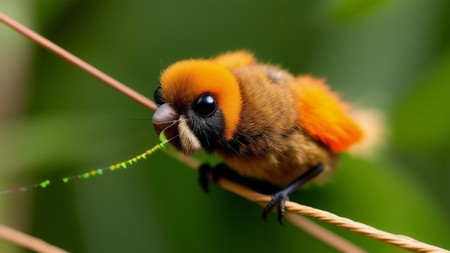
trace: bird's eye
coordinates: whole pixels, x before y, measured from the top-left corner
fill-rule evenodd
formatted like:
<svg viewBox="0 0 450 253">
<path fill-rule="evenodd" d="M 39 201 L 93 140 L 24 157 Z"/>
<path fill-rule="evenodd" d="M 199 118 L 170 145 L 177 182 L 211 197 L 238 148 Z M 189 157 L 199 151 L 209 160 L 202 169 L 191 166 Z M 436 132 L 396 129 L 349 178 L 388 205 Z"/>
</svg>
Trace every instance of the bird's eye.
<svg viewBox="0 0 450 253">
<path fill-rule="evenodd" d="M 199 96 L 193 105 L 193 109 L 196 114 L 201 117 L 208 117 L 212 115 L 213 115 L 217 108 L 216 100 L 215 99 L 212 95 L 208 94 L 204 94 L 200 96 Z"/>
<path fill-rule="evenodd" d="M 162 96 L 162 91 L 161 87 L 159 87 L 155 90 L 154 95 L 154 102 L 159 106 L 165 103 L 165 101 L 163 97 Z"/>
</svg>

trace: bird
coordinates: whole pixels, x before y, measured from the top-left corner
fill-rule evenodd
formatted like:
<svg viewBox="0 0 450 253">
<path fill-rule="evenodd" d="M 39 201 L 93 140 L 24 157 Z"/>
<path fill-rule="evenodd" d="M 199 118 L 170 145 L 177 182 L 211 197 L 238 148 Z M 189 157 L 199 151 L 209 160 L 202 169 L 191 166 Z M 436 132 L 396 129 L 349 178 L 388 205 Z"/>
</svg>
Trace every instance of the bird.
<svg viewBox="0 0 450 253">
<path fill-rule="evenodd" d="M 350 105 L 340 99 L 339 95 L 331 90 L 324 80 L 307 75 L 295 76 L 277 65 L 259 62 L 251 52 L 244 50 L 237 50 L 223 53 L 211 58 L 203 59 L 188 59 L 175 62 L 162 71 L 160 78 L 160 86 L 154 91 L 154 99 L 158 107 L 152 118 L 154 129 L 159 134 L 163 132 L 175 147 L 187 155 L 204 150 L 209 153 L 218 154 L 224 162 L 212 167 L 206 163 L 201 165 L 199 175 L 200 183 L 204 190 L 208 191 L 208 175 L 212 174 L 214 181 L 224 177 L 243 184 L 261 193 L 272 194 L 271 200 L 263 210 L 264 219 L 276 207 L 280 224 L 285 213 L 285 202 L 291 193 L 308 182 L 325 182 L 334 172 L 339 160 L 339 154 L 347 150 L 363 138 L 364 134 L 361 128 L 350 115 Z"/>
</svg>

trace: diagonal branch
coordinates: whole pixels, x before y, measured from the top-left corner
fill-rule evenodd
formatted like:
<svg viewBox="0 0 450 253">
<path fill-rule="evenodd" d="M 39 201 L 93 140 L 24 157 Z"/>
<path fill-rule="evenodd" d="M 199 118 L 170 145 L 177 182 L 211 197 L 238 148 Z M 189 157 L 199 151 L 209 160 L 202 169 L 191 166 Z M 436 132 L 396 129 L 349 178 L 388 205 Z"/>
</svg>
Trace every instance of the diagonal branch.
<svg viewBox="0 0 450 253">
<path fill-rule="evenodd" d="M 146 97 L 106 74 L 89 64 L 62 48 L 28 28 L 1 12 L 0 13 L 0 21 L 23 35 L 38 44 L 45 48 L 75 65 L 86 72 L 90 74 L 104 83 L 114 88 L 123 94 L 142 104 L 148 108 L 155 111 L 157 107 L 155 103 Z"/>
<path fill-rule="evenodd" d="M 0 238 L 4 239 L 4 240 L 12 242 L 16 244 L 35 251 L 37 252 L 54 253 L 68 253 L 68 252 L 59 248 L 49 244 L 42 240 L 31 236 L 24 233 L 8 227 L 4 225 L 0 224 Z"/>
</svg>

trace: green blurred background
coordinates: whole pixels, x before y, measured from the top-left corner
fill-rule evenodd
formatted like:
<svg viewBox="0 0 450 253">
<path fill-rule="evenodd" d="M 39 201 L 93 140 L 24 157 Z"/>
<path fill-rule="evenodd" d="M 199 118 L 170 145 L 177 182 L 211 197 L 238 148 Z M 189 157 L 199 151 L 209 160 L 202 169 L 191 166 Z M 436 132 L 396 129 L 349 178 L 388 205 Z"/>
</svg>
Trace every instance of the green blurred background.
<svg viewBox="0 0 450 253">
<path fill-rule="evenodd" d="M 387 134 L 377 152 L 370 157 L 343 156 L 341 168 L 332 182 L 324 187 L 306 189 L 290 196 L 294 200 L 395 233 L 405 234 L 426 242 L 450 248 L 450 35 L 450 2 L 445 0 L 296 1 L 137 1 L 0 0 L 0 9 L 76 55 L 151 98 L 161 70 L 176 60 L 194 57 L 210 57 L 225 51 L 244 48 L 253 51 L 261 60 L 278 64 L 297 74 L 306 73 L 326 77 L 333 89 L 339 91 L 343 98 L 359 106 L 376 109 L 385 114 Z M 196 173 L 160 152 L 132 169 L 70 184 L 0 197 L 0 222 L 26 232 L 73 252 L 336 252 L 331 248 L 291 225 L 279 226 L 272 215 L 269 223 L 262 221 L 260 207 L 214 186 L 209 197 L 199 189 Z M 140 153 L 158 142 L 151 125 L 152 112 L 4 26 L 0 26 L 0 188 L 5 189 L 75 174 L 123 160 Z M 402 250 L 331 226 L 324 225 L 371 252 L 402 252 Z M 27 252 L 7 242 L 0 242 L 0 252 Z M 216 159 L 203 156 L 205 162 Z"/>
</svg>

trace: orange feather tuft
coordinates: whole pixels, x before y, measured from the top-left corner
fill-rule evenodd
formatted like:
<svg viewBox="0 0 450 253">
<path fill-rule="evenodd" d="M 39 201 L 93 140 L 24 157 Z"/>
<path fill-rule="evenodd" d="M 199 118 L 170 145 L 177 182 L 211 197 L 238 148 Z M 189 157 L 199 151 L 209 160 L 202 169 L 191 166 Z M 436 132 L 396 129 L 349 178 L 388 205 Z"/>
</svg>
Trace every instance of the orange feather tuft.
<svg viewBox="0 0 450 253">
<path fill-rule="evenodd" d="M 361 140 L 363 136 L 363 132 L 353 119 L 347 114 L 348 105 L 341 101 L 337 95 L 329 90 L 328 86 L 320 79 L 315 79 L 310 76 L 301 76 L 297 78 L 298 85 L 296 88 L 299 98 L 299 124 L 309 135 L 325 144 L 331 151 L 337 153 L 346 150 L 352 145 Z"/>
<path fill-rule="evenodd" d="M 190 104 L 199 96 L 206 93 L 213 95 L 216 99 L 219 107 L 223 114 L 225 123 L 224 139 L 229 140 L 232 138 L 238 126 L 241 108 L 242 104 L 239 85 L 233 74 L 225 66 L 206 60 L 185 60 L 176 63 L 168 67 L 161 75 L 161 85 L 164 96 L 168 101 L 183 100 L 186 104 Z M 176 98 L 170 99 L 171 96 L 178 96 L 182 94 L 183 98 Z"/>
<path fill-rule="evenodd" d="M 256 60 L 252 53 L 249 52 L 244 50 L 240 50 L 238 51 L 228 52 L 221 54 L 214 58 L 212 60 L 224 66 L 229 69 L 232 69 L 240 67 L 248 66 L 256 63 Z"/>
</svg>

